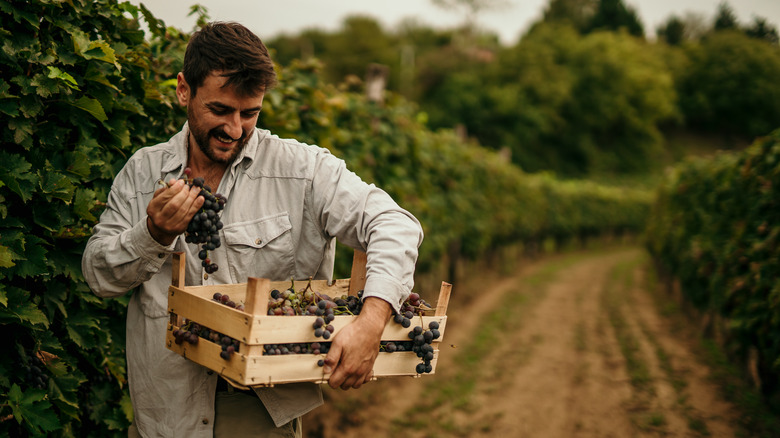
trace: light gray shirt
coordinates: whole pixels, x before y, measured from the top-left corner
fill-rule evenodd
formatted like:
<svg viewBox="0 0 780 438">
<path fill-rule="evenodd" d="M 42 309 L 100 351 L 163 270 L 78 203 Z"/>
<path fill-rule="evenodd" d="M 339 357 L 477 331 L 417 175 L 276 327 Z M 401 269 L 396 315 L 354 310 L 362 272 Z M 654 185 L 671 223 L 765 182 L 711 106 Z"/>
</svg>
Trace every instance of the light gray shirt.
<svg viewBox="0 0 780 438">
<path fill-rule="evenodd" d="M 82 270 L 95 295 L 112 298 L 133 291 L 127 310 L 127 359 L 129 388 L 137 427 L 144 437 L 212 437 L 217 374 L 166 349 L 164 342 L 168 321 L 167 291 L 171 281 L 171 252 L 180 251 L 186 253 L 186 285 L 242 283 L 250 276 L 278 281 L 291 279 L 332 279 L 336 240 L 367 252 L 367 274 L 363 297 L 376 296 L 388 302 L 396 311 L 411 291 L 422 230 L 417 219 L 396 204 L 387 193 L 363 181 L 325 149 L 281 138 L 257 128 L 239 157 L 227 169 L 216 191 L 228 199 L 220 218 L 225 226 L 220 232 L 222 246 L 208 254 L 220 270 L 206 275 L 197 256 L 198 246 L 186 243 L 181 235 L 170 247 L 157 244 L 146 227 L 146 209 L 161 181 L 180 177 L 187 162 L 188 125 L 166 143 L 141 149 L 131 157 L 115 179 L 104 210 L 83 255 Z M 308 382 L 255 389 L 278 427 L 322 404 L 321 387 Z"/>
</svg>

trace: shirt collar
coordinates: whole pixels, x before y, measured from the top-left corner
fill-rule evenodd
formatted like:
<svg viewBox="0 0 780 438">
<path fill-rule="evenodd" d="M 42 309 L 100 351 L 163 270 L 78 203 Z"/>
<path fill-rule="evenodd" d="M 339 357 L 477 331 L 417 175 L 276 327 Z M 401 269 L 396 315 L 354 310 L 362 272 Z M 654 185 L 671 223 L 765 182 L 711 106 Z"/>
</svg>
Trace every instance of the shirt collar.
<svg viewBox="0 0 780 438">
<path fill-rule="evenodd" d="M 163 165 L 162 170 L 163 174 L 171 173 L 178 170 L 180 174 L 186 166 L 188 154 L 187 146 L 188 144 L 189 131 L 188 122 L 185 122 L 181 130 L 171 138 L 170 142 L 172 145 L 172 153 Z M 260 141 L 268 132 L 255 128 L 247 144 L 231 166 L 232 169 L 245 160 L 248 160 L 250 164 L 254 161 Z"/>
</svg>

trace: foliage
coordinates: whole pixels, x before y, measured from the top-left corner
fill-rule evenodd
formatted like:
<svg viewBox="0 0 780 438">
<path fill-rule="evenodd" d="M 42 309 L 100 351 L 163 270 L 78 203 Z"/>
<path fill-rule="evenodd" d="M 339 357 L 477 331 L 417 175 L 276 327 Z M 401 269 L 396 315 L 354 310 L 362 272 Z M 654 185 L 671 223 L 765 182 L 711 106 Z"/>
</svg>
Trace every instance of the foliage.
<svg viewBox="0 0 780 438">
<path fill-rule="evenodd" d="M 738 21 L 736 15 L 731 7 L 727 2 L 723 1 L 718 6 L 716 15 L 714 20 L 713 29 L 714 31 L 731 30 L 737 29 L 738 25 Z"/>
<path fill-rule="evenodd" d="M 689 127 L 736 136 L 752 138 L 766 134 L 780 125 L 780 80 L 780 48 L 765 41 L 748 37 L 738 31 L 724 31 L 711 34 L 700 43 L 686 47 L 686 55 L 689 60 L 688 68 L 680 72 L 677 83 L 681 109 Z"/>
<path fill-rule="evenodd" d="M 5 333 L 14 333 L 0 340 L 0 436 L 43 435 L 52 436 L 123 435 L 132 415 L 126 389 L 124 346 L 124 300 L 104 301 L 95 298 L 84 283 L 80 267 L 81 252 L 115 174 L 135 148 L 165 138 L 178 127 L 173 124 L 171 96 L 159 68 L 170 68 L 164 59 L 154 62 L 138 21 L 144 15 L 155 37 L 162 38 L 166 29 L 144 9 L 107 0 L 16 2 L 0 1 L 0 124 L 8 128 L 2 131 L 0 161 L 0 325 Z M 39 389 L 28 375 L 35 355 L 44 361 L 47 385 Z"/>
<path fill-rule="evenodd" d="M 494 69 L 483 69 L 481 87 L 463 88 L 455 94 L 456 83 L 440 95 L 449 102 L 460 99 L 463 103 L 446 106 L 456 117 L 461 107 L 478 113 L 482 108 L 492 108 L 492 112 L 459 117 L 465 121 L 470 133 L 490 145 L 506 146 L 511 149 L 513 161 L 528 171 L 552 169 L 564 175 L 581 175 L 598 172 L 623 173 L 640 171 L 653 164 L 660 145 L 659 124 L 676 116 L 676 98 L 672 76 L 661 56 L 647 43 L 623 33 L 597 32 L 582 37 L 570 26 L 552 23 L 539 25 L 516 46 L 500 54 Z M 453 74 L 452 81 L 461 77 Z"/>
<path fill-rule="evenodd" d="M 778 204 L 780 183 L 780 129 L 766 137 L 761 138 L 745 151 L 738 154 L 720 154 L 713 158 L 688 161 L 676 167 L 660 191 L 647 227 L 647 246 L 659 265 L 669 274 L 679 278 L 684 295 L 697 308 L 722 314 L 727 320 L 732 337 L 731 349 L 743 361 L 751 347 L 759 351 L 759 369 L 765 393 L 776 399 L 780 393 L 780 317 L 778 305 L 780 285 L 777 279 L 777 268 L 780 257 L 780 208 Z"/>
<path fill-rule="evenodd" d="M 633 8 L 629 7 L 621 0 L 599 0 L 594 13 L 590 19 L 585 31 L 588 32 L 608 30 L 617 31 L 623 30 L 636 37 L 644 38 L 644 29 L 642 24 Z"/>
</svg>

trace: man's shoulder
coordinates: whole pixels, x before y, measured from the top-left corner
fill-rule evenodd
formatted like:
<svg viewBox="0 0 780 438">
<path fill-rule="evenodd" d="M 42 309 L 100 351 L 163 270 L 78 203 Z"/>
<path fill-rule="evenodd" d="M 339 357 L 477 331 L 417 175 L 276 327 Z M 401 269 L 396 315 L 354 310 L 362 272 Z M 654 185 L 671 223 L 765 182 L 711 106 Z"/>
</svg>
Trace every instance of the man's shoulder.
<svg viewBox="0 0 780 438">
<path fill-rule="evenodd" d="M 290 138 L 282 138 L 266 130 L 259 130 L 261 139 L 259 153 L 264 156 L 271 155 L 302 156 L 316 156 L 322 154 L 330 155 L 330 151 L 326 148 L 315 145 L 305 143 L 296 139 Z"/>
<path fill-rule="evenodd" d="M 181 165 L 182 160 L 186 158 L 180 157 L 181 153 L 181 145 L 177 134 L 168 141 L 148 146 L 142 147 L 136 151 L 129 157 L 116 179 L 123 182 L 119 185 L 126 188 L 134 185 L 136 181 L 143 182 L 149 180 L 155 181 L 160 178 L 162 174 L 173 170 Z"/>
<path fill-rule="evenodd" d="M 327 148 L 309 144 L 290 138 L 282 138 L 267 131 L 260 130 L 261 137 L 255 162 L 259 164 L 255 169 L 264 173 L 272 173 L 277 176 L 281 176 L 311 178 L 319 163 L 323 161 L 340 160 L 329 152 Z"/>
</svg>

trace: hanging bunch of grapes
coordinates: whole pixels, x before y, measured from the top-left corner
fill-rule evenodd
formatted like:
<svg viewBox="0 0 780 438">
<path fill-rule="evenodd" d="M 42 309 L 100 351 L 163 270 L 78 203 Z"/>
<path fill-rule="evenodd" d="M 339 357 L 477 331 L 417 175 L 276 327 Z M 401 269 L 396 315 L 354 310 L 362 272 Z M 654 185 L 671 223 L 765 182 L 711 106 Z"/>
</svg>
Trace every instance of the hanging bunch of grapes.
<svg viewBox="0 0 780 438">
<path fill-rule="evenodd" d="M 201 177 L 190 178 L 191 170 L 187 167 L 184 171 L 184 180 L 190 188 L 196 187 L 200 189 L 199 196 L 203 196 L 205 200 L 203 206 L 192 218 L 185 233 L 185 242 L 200 245 L 198 256 L 206 273 L 212 274 L 218 270 L 217 264 L 212 262 L 208 253 L 221 246 L 219 231 L 223 226 L 219 214 L 224 208 L 227 199 L 220 194 L 213 194 L 211 187 L 205 184 L 205 180 Z"/>
</svg>

